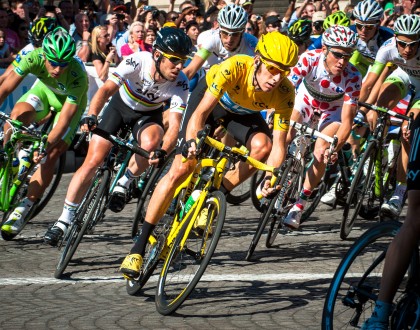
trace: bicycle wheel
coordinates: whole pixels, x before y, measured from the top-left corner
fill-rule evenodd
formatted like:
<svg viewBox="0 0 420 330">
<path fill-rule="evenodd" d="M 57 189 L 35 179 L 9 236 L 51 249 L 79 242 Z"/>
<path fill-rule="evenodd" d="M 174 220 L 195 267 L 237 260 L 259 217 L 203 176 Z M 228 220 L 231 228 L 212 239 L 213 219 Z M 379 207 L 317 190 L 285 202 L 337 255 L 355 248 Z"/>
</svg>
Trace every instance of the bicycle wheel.
<svg viewBox="0 0 420 330">
<path fill-rule="evenodd" d="M 89 189 L 82 202 L 78 208 L 71 228 L 65 237 L 62 245 L 63 249 L 61 254 L 54 274 L 55 278 L 60 279 L 63 273 L 74 254 L 86 232 L 92 229 L 98 218 L 103 215 L 103 210 L 106 203 L 106 195 L 109 190 L 109 185 L 111 173 L 106 169 L 104 170 L 99 170 L 96 174 Z"/>
<path fill-rule="evenodd" d="M 221 234 L 226 214 L 226 203 L 225 196 L 219 191 L 215 191 L 207 195 L 201 211 L 207 210 L 207 222 L 205 227 L 201 233 L 196 232 L 192 227 L 190 231 L 189 228 L 190 221 L 195 221 L 195 219 L 186 221 L 177 236 L 162 267 L 158 282 L 157 290 L 155 298 L 157 311 L 163 315 L 169 315 L 179 308 L 195 287 L 203 274 L 214 252 Z M 181 244 L 185 237 L 186 239 L 185 243 Z"/>
<path fill-rule="evenodd" d="M 31 218 L 35 217 L 42 211 L 54 194 L 61 180 L 62 174 L 63 176 L 66 160 L 66 153 L 63 153 L 58 160 L 56 166 L 53 178 L 49 186 L 48 186 L 39 202 L 36 206 L 32 215 Z M 32 172 L 31 170 L 31 176 L 37 168 L 37 165 Z"/>
<path fill-rule="evenodd" d="M 156 226 L 146 246 L 145 254 L 143 258 L 143 262 L 140 270 L 140 274 L 139 278 L 131 280 L 126 280 L 126 290 L 129 295 L 136 295 L 143 287 L 147 282 L 157 267 L 160 260 L 166 256 L 164 252 L 162 252 L 166 246 L 166 238 L 170 230 L 174 217 L 169 215 L 165 215 L 159 222 Z"/>
<path fill-rule="evenodd" d="M 173 150 L 166 159 L 164 164 L 159 168 L 155 168 L 148 181 L 138 201 L 136 210 L 132 225 L 131 234 L 132 239 L 137 235 L 139 228 L 139 224 L 144 222 L 144 219 L 150 199 L 156 186 L 161 179 L 169 170 L 172 165 L 173 161 L 175 157 L 175 150 Z"/>
<path fill-rule="evenodd" d="M 366 319 L 370 317 L 373 310 L 375 301 L 378 295 L 384 260 L 388 246 L 400 228 L 401 224 L 395 221 L 391 221 L 377 224 L 362 235 L 351 247 L 342 260 L 334 275 L 329 288 L 324 305 L 322 319 L 322 329 L 360 328 Z M 403 282 L 396 296 L 396 300 L 400 297 L 405 286 Z"/>
<path fill-rule="evenodd" d="M 344 210 L 340 230 L 340 239 L 346 239 L 352 229 L 354 222 L 362 208 L 369 209 L 373 209 L 372 200 L 375 197 L 371 194 L 369 200 L 365 200 L 365 196 L 372 192 L 374 176 L 373 174 L 377 145 L 375 141 L 371 141 L 367 147 L 358 167 L 352 182 Z"/>
<path fill-rule="evenodd" d="M 277 207 L 280 207 L 283 203 L 284 193 L 286 189 L 284 186 L 289 173 L 291 169 L 293 164 L 293 158 L 288 158 L 285 164 L 285 168 L 280 177 L 279 185 L 283 187 L 280 191 L 276 192 L 274 196 L 267 198 L 264 204 L 263 209 L 258 226 L 254 235 L 252 239 L 246 255 L 245 260 L 250 261 L 252 256 L 264 230 L 269 220 L 272 223 L 276 221 L 279 216 Z"/>
<path fill-rule="evenodd" d="M 301 223 L 306 222 L 304 221 L 308 220 L 319 204 L 321 198 L 327 191 L 327 184 L 323 181 L 321 181 L 318 185 L 312 192 L 308 200 L 304 211 L 301 218 Z"/>
<path fill-rule="evenodd" d="M 266 247 L 270 248 L 273 246 L 275 238 L 276 238 L 283 225 L 283 219 L 287 214 L 290 209 L 299 198 L 300 191 L 303 184 L 302 180 L 303 168 L 300 168 L 301 163 L 295 159 L 295 163 L 293 167 L 287 168 L 283 175 L 284 178 L 288 178 L 284 182 L 284 192 L 281 191 L 281 197 L 277 199 L 277 205 L 280 205 L 277 209 L 277 216 L 272 218 L 268 231 L 266 241 Z"/>
<path fill-rule="evenodd" d="M 236 187 L 226 195 L 226 201 L 231 204 L 234 205 L 238 205 L 244 202 L 248 199 L 249 199 L 251 195 L 250 186 L 251 178 L 249 178 L 238 186 Z"/>
<path fill-rule="evenodd" d="M 256 192 L 257 188 L 261 183 L 265 176 L 265 172 L 263 171 L 258 171 L 251 177 L 250 182 L 250 194 L 252 203 L 256 209 L 260 212 L 263 212 L 263 208 L 261 204 L 261 200 L 257 198 Z"/>
</svg>

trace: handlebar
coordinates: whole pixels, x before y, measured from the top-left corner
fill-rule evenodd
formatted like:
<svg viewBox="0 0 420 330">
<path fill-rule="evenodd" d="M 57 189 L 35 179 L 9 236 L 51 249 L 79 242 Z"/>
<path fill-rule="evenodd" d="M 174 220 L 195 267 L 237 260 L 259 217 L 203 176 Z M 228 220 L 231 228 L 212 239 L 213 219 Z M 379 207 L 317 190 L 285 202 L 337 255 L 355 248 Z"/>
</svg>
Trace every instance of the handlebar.
<svg viewBox="0 0 420 330">
<path fill-rule="evenodd" d="M 0 120 L 6 121 L 7 122 L 12 126 L 20 130 L 25 131 L 32 135 L 36 137 L 40 137 L 43 135 L 38 131 L 36 129 L 36 127 L 29 127 L 24 125 L 21 121 L 13 119 L 10 116 L 3 112 L 0 112 Z"/>
<path fill-rule="evenodd" d="M 387 114 L 394 117 L 407 121 L 408 121 L 408 127 L 410 130 L 413 119 L 413 113 L 410 114 L 410 116 L 403 115 L 385 107 L 382 107 L 375 105 L 359 101 L 358 100 L 358 105 L 364 107 L 368 109 Z"/>
</svg>

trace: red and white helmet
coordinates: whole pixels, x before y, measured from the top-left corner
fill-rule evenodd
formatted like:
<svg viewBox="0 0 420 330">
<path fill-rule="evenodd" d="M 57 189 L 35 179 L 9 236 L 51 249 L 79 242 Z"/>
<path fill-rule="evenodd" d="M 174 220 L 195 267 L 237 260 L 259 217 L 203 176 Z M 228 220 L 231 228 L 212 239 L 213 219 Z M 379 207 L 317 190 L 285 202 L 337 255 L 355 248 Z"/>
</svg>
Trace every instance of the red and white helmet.
<svg viewBox="0 0 420 330">
<path fill-rule="evenodd" d="M 358 35 L 349 28 L 342 26 L 336 25 L 328 28 L 322 35 L 322 44 L 329 47 L 334 47 L 355 48 L 358 40 Z"/>
</svg>

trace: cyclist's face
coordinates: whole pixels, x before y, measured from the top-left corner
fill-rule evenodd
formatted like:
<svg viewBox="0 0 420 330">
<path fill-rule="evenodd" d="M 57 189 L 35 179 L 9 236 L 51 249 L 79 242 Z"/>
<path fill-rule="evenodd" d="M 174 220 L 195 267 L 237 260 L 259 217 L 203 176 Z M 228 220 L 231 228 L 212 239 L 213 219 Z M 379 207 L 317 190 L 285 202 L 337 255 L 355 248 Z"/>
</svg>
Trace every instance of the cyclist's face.
<svg viewBox="0 0 420 330">
<path fill-rule="evenodd" d="M 220 28 L 220 33 L 219 31 L 220 38 L 224 48 L 228 51 L 232 51 L 236 49 L 240 43 L 243 32 L 244 31 L 235 31 L 228 29 L 224 28 Z"/>
<path fill-rule="evenodd" d="M 378 29 L 379 23 L 378 21 L 364 21 L 356 20 L 355 23 L 356 29 L 360 39 L 366 42 L 370 41 L 375 35 Z"/>
<path fill-rule="evenodd" d="M 256 74 L 256 78 L 259 86 L 263 92 L 270 92 L 277 88 L 280 84 L 283 79 L 287 76 L 288 72 L 281 70 L 271 62 L 266 60 L 262 60 L 260 57 L 256 57 L 255 62 L 256 66 L 260 65 L 260 67 Z"/>
<path fill-rule="evenodd" d="M 52 78 L 57 78 L 66 70 L 68 66 L 64 67 L 57 66 L 53 66 L 48 60 L 45 60 L 46 69 Z"/>
<path fill-rule="evenodd" d="M 324 53 L 326 57 L 325 60 L 326 68 L 333 76 L 341 75 L 343 71 L 347 66 L 350 59 L 352 55 L 353 51 L 352 49 L 341 47 L 332 47 L 326 48 L 328 47 L 323 46 Z"/>
<path fill-rule="evenodd" d="M 409 60 L 415 57 L 417 54 L 419 46 L 419 41 L 418 36 L 399 35 L 395 37 L 396 39 L 397 48 L 399 53 L 405 60 Z"/>
<path fill-rule="evenodd" d="M 164 78 L 170 81 L 175 81 L 177 78 L 180 72 L 183 68 L 183 63 L 184 65 L 185 61 L 181 61 L 180 58 L 172 56 L 169 54 L 163 54 L 159 69 L 164 76 Z M 156 51 L 154 56 L 159 57 L 160 53 Z"/>
</svg>

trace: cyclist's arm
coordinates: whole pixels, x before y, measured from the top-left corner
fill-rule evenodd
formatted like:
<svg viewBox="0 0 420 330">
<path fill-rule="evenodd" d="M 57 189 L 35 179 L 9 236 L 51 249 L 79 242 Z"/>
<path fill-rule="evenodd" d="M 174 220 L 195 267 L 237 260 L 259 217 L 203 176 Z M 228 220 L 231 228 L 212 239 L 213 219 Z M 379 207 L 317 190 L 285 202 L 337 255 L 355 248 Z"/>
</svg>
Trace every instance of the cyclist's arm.
<svg viewBox="0 0 420 330">
<path fill-rule="evenodd" d="M 117 92 L 119 88 L 119 86 L 111 80 L 107 80 L 104 84 L 104 85 L 100 87 L 92 99 L 89 107 L 88 114 L 89 115 L 93 115 L 98 116 L 100 112 L 109 98 Z"/>
<path fill-rule="evenodd" d="M 185 68 L 183 70 L 188 79 L 191 79 L 198 71 L 203 65 L 205 63 L 205 59 L 196 54 L 191 61 L 189 65 Z"/>
<path fill-rule="evenodd" d="M 197 138 L 198 131 L 204 128 L 205 123 L 209 115 L 218 102 L 220 100 L 210 92 L 206 91 L 200 103 L 196 109 L 191 117 L 187 127 L 186 136 L 186 141 Z"/>
<path fill-rule="evenodd" d="M 10 73 L 4 81 L 2 85 L 0 87 L 0 104 L 2 104 L 5 100 L 15 89 L 23 80 L 26 76 L 21 76 L 16 73 L 17 72 L 11 71 Z"/>
<path fill-rule="evenodd" d="M 0 86 L 1 86 L 9 75 L 13 70 L 14 68 L 13 64 L 10 64 L 5 71 L 0 77 Z"/>
<path fill-rule="evenodd" d="M 59 143 L 69 127 L 72 119 L 75 114 L 76 114 L 78 109 L 78 105 L 66 102 L 65 102 L 60 112 L 59 118 L 56 124 L 48 135 L 47 142 L 47 147 L 46 149 L 47 153 Z"/>
<path fill-rule="evenodd" d="M 169 124 L 168 129 L 167 129 L 163 138 L 163 142 L 162 149 L 166 151 L 168 155 L 174 148 L 175 148 L 176 144 L 181 121 L 183 116 L 182 113 L 176 112 L 169 112 L 169 119 L 168 117 Z"/>
<path fill-rule="evenodd" d="M 362 85 L 362 87 L 359 100 L 362 102 L 366 102 L 375 85 L 375 84 L 385 67 L 385 64 L 379 63 L 380 62 L 375 62 L 372 68 L 368 73 L 366 78 Z"/>
<path fill-rule="evenodd" d="M 341 115 L 341 124 L 336 134 L 338 141 L 336 148 L 336 150 L 339 150 L 349 137 L 350 135 L 353 124 L 353 121 L 356 114 L 357 106 L 354 104 L 344 103 L 342 108 Z"/>
<path fill-rule="evenodd" d="M 273 130 L 273 146 L 270 154 L 267 160 L 267 164 L 275 167 L 279 167 L 284 161 L 286 156 L 286 143 L 287 131 L 277 130 Z"/>
</svg>

